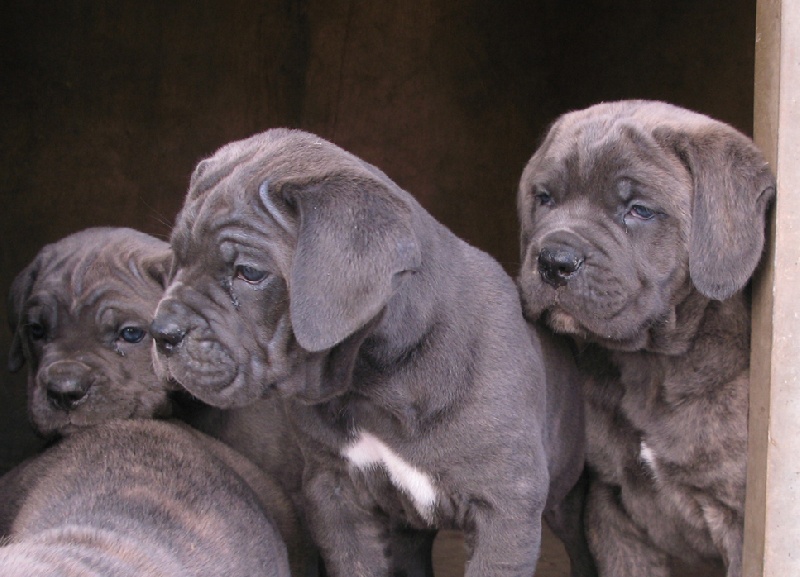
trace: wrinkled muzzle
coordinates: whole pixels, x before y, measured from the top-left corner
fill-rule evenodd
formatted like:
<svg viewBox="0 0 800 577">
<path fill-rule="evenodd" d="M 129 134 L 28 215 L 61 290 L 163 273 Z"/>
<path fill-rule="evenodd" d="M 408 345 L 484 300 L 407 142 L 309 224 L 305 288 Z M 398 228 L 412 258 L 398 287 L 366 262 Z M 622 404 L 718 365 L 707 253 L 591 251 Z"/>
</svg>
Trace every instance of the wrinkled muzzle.
<svg viewBox="0 0 800 577">
<path fill-rule="evenodd" d="M 61 360 L 40 367 L 36 376 L 37 384 L 43 391 L 50 406 L 54 409 L 64 411 L 71 411 L 84 402 L 93 383 L 95 371 L 84 363 L 72 360 Z"/>
<path fill-rule="evenodd" d="M 237 375 L 238 370 L 237 361 L 212 328 L 208 319 L 201 317 L 198 313 L 175 298 L 169 297 L 161 301 L 149 329 L 154 340 L 153 356 L 156 371 L 161 380 L 174 381 L 203 400 L 208 394 L 218 394 L 232 384 Z"/>
<path fill-rule="evenodd" d="M 537 248 L 535 261 L 536 269 L 542 281 L 554 288 L 566 286 L 581 272 L 586 256 L 586 251 L 578 237 L 565 231 L 559 231 L 552 234 L 546 235 L 533 250 Z"/>
<path fill-rule="evenodd" d="M 531 319 L 536 317 L 573 291 L 580 291 L 585 281 L 586 269 L 585 264 L 589 250 L 586 243 L 578 234 L 562 229 L 549 232 L 539 233 L 532 237 L 526 251 L 519 277 L 521 295 L 526 313 Z"/>
</svg>

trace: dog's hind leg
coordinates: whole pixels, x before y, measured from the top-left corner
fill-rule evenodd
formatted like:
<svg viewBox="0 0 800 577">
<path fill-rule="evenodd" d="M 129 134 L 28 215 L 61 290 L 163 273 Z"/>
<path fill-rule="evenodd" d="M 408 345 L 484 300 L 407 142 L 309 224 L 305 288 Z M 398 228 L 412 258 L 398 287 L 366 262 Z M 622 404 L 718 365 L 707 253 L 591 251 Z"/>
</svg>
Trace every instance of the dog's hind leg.
<svg viewBox="0 0 800 577">
<path fill-rule="evenodd" d="M 524 519 L 508 515 L 502 516 L 484 506 L 476 506 L 472 515 L 472 527 L 464 531 L 467 554 L 465 577 L 527 577 L 535 574 L 535 570 L 540 552 L 541 540 L 541 508 L 538 513 L 532 512 Z M 518 511 L 523 509 L 521 503 Z"/>
<path fill-rule="evenodd" d="M 611 487 L 599 481 L 592 480 L 589 484 L 585 518 L 587 540 L 600 577 L 670 577 L 669 559 L 667 555 L 648 544 L 648 538 L 630 519 L 619 503 L 619 499 Z"/>
<path fill-rule="evenodd" d="M 584 521 L 584 513 L 589 481 L 588 473 L 585 469 L 578 481 L 563 500 L 551 509 L 545 512 L 544 518 L 548 526 L 563 544 L 570 559 L 570 577 L 597 577 L 597 571 L 587 542 Z"/>
</svg>

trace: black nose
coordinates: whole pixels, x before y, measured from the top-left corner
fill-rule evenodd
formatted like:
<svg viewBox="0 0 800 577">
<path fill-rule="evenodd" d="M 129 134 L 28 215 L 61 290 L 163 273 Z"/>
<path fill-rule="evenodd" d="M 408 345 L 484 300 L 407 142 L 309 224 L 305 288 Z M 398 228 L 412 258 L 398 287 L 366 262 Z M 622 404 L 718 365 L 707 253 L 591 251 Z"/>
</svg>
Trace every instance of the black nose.
<svg viewBox="0 0 800 577">
<path fill-rule="evenodd" d="M 174 321 L 168 318 L 157 318 L 150 324 L 150 331 L 156 343 L 156 345 L 160 353 L 169 356 L 182 341 L 186 333 L 186 331 Z"/>
<path fill-rule="evenodd" d="M 54 372 L 48 375 L 44 383 L 46 391 L 46 395 L 49 402 L 54 408 L 65 411 L 72 410 L 84 400 L 90 387 L 90 382 L 88 375 L 70 374 L 62 374 Z"/>
<path fill-rule="evenodd" d="M 584 261 L 584 256 L 571 247 L 561 246 L 555 246 L 551 247 L 546 247 L 541 250 L 538 257 L 538 263 L 540 275 L 545 282 L 555 287 L 564 286 L 580 269 Z"/>
</svg>

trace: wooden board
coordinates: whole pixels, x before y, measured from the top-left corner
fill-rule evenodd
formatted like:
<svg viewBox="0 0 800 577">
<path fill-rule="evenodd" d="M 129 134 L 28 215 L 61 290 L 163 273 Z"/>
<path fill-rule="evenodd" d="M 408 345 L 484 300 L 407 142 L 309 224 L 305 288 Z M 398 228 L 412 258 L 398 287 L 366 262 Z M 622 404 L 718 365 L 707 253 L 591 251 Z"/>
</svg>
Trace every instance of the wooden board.
<svg viewBox="0 0 800 577">
<path fill-rule="evenodd" d="M 745 529 L 744 575 L 748 577 L 800 575 L 800 555 L 797 551 L 800 534 L 800 192 L 800 107 L 796 104 L 800 90 L 800 4 L 794 0 L 759 0 L 757 13 L 754 136 L 776 172 L 778 183 L 778 196 L 772 215 L 770 243 L 763 268 L 754 288 L 748 466 L 748 487 Z"/>
</svg>

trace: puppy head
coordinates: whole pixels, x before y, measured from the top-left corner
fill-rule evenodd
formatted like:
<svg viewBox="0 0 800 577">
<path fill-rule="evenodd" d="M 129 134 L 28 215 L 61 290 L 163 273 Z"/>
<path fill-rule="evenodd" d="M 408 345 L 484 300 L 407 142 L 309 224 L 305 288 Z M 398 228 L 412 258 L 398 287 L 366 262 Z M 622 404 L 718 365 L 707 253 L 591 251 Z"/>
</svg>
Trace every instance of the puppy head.
<svg viewBox="0 0 800 577">
<path fill-rule="evenodd" d="M 146 331 L 162 292 L 172 255 L 167 244 L 148 235 L 129 229 L 95 228 L 76 233 L 43 248 L 34 259 L 14 280 L 9 294 L 9 318 L 13 335 L 8 368 L 15 372 L 28 362 L 28 406 L 32 424 L 42 435 L 63 434 L 115 418 L 147 418 L 164 414 L 168 409 L 167 391 L 155 374 L 149 352 L 152 340 Z"/>
<path fill-rule="evenodd" d="M 247 404 L 273 388 L 311 403 L 334 396 L 349 384 L 346 377 L 367 327 L 379 316 L 404 272 L 417 268 L 421 256 L 412 227 L 410 198 L 377 169 L 316 136 L 302 132 L 277 129 L 226 146 L 197 166 L 171 239 L 176 259 L 170 282 L 151 328 L 158 344 L 154 351 L 157 369 L 208 404 L 225 407 Z"/>
<path fill-rule="evenodd" d="M 725 300 L 744 287 L 760 259 L 764 242 L 766 209 L 775 192 L 775 181 L 762 155 L 750 140 L 729 126 L 702 115 L 664 103 L 641 101 L 627 101 L 601 104 L 562 116 L 556 121 L 523 172 L 518 195 L 523 265 L 518 279 L 527 315 L 534 318 L 543 313 L 553 328 L 615 348 L 634 349 L 641 347 L 652 327 L 674 322 L 675 306 L 693 292 L 715 300 Z"/>
</svg>

